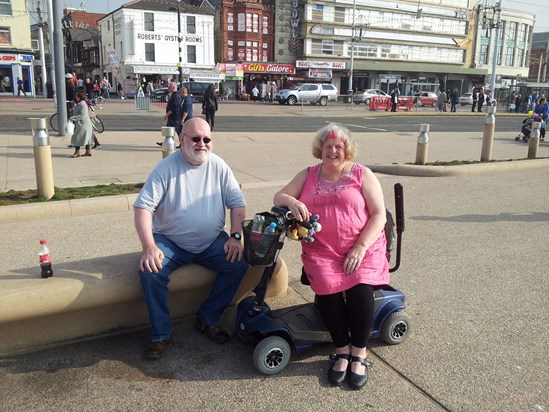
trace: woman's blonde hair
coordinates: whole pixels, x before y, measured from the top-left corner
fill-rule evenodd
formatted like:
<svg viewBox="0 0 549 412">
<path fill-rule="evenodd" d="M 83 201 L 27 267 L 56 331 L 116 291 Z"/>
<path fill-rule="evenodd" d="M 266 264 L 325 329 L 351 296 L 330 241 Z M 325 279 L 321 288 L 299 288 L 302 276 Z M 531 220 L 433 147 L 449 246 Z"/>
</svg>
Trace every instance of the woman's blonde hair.
<svg viewBox="0 0 549 412">
<path fill-rule="evenodd" d="M 318 131 L 317 131 L 314 137 L 312 145 L 312 154 L 315 158 L 320 159 L 322 158 L 322 148 L 327 138 L 338 138 L 344 145 L 345 160 L 350 160 L 354 158 L 357 150 L 357 146 L 352 139 L 351 132 L 343 126 L 336 123 L 330 123 Z"/>
</svg>

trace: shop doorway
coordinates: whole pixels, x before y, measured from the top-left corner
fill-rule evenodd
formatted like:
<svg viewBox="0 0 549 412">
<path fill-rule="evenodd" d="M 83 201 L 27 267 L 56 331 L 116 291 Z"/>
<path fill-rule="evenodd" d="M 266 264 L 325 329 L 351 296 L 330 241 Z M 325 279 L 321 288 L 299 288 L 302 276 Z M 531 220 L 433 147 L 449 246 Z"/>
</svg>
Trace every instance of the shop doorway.
<svg viewBox="0 0 549 412">
<path fill-rule="evenodd" d="M 32 87 L 32 78 L 30 74 L 31 72 L 30 67 L 27 67 L 23 66 L 22 68 L 21 66 L 23 85 L 23 90 L 27 93 L 31 93 L 33 88 Z"/>
</svg>

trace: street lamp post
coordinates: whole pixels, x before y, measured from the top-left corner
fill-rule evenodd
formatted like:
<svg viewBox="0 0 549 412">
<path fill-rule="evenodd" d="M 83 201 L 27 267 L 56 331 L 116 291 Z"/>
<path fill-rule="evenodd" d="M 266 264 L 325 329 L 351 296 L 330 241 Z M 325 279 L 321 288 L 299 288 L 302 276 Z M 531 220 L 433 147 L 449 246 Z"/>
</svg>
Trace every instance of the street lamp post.
<svg viewBox="0 0 549 412">
<path fill-rule="evenodd" d="M 179 64 L 178 68 L 179 72 L 179 85 L 181 86 L 183 79 L 182 55 L 182 48 L 181 27 L 181 19 L 180 6 L 181 0 L 178 0 L 177 10 L 178 26 L 178 34 L 179 60 Z"/>
</svg>

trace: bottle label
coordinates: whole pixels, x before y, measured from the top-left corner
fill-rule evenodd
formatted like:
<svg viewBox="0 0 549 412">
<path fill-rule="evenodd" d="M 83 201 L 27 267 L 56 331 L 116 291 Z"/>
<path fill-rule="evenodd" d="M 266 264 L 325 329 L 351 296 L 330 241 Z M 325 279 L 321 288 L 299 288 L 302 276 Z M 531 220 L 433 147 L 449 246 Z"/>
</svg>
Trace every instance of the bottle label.
<svg viewBox="0 0 549 412">
<path fill-rule="evenodd" d="M 50 263 L 51 261 L 51 255 L 49 254 L 42 254 L 44 255 L 39 255 L 39 260 L 40 264 L 45 263 Z"/>
</svg>

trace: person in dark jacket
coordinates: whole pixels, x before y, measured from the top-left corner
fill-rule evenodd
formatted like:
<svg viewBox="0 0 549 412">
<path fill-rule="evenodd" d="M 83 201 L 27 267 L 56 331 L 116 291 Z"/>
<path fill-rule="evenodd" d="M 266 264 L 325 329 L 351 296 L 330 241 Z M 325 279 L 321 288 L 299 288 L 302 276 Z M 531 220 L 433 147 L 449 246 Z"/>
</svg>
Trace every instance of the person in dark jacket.
<svg viewBox="0 0 549 412">
<path fill-rule="evenodd" d="M 215 113 L 218 109 L 218 103 L 215 91 L 213 84 L 210 84 L 205 92 L 203 96 L 202 105 L 203 113 L 206 117 L 206 120 L 210 126 L 212 132 L 214 130 L 215 118 Z"/>
<path fill-rule="evenodd" d="M 458 110 L 456 109 L 459 102 L 459 93 L 457 88 L 455 88 L 453 92 L 452 92 L 450 96 L 451 106 L 451 112 L 455 112 Z"/>
<path fill-rule="evenodd" d="M 76 91 L 75 87 L 72 82 L 73 76 L 70 72 L 65 75 L 65 85 L 66 97 L 67 113 L 68 117 L 72 116 L 73 112 L 74 102 L 76 95 Z"/>
</svg>

